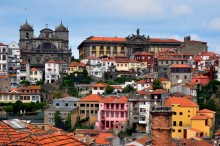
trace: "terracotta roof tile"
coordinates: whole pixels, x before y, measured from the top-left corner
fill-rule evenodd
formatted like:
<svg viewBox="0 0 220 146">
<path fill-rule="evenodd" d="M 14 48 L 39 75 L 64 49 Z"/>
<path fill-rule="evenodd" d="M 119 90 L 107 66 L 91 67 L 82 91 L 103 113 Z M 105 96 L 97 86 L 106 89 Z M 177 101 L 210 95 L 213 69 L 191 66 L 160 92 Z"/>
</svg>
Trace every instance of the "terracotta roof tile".
<svg viewBox="0 0 220 146">
<path fill-rule="evenodd" d="M 95 143 L 98 145 L 109 145 L 110 143 L 110 141 L 105 140 L 110 137 L 112 137 L 114 136 L 110 133 L 100 133 L 98 137 L 95 139 Z"/>
<path fill-rule="evenodd" d="M 95 41 L 101 41 L 114 42 L 124 42 L 127 40 L 124 38 L 110 37 L 97 37 L 91 36 L 93 37 L 88 38 L 88 40 Z"/>
<path fill-rule="evenodd" d="M 201 75 L 197 75 L 197 76 L 191 78 L 194 79 L 210 79 L 210 77 Z"/>
<path fill-rule="evenodd" d="M 104 98 L 100 95 L 96 94 L 92 94 L 90 95 L 82 98 L 79 100 L 85 102 L 90 101 L 94 101 L 98 102 L 102 100 Z"/>
<path fill-rule="evenodd" d="M 162 77 L 158 78 L 161 80 L 159 81 L 170 81 L 166 78 Z"/>
<path fill-rule="evenodd" d="M 169 67 L 172 68 L 192 68 L 187 64 L 173 64 Z"/>
<path fill-rule="evenodd" d="M 105 87 L 109 85 L 105 83 L 97 83 L 99 84 L 94 84 L 93 87 Z"/>
<path fill-rule="evenodd" d="M 0 46 L 4 46 L 6 45 L 1 42 L 0 43 Z"/>
<path fill-rule="evenodd" d="M 148 136 L 144 136 L 136 140 L 135 141 L 143 145 L 145 145 L 145 143 L 151 141 L 151 137 L 150 139 Z"/>
<path fill-rule="evenodd" d="M 204 109 L 197 111 L 197 113 L 215 113 L 217 112 L 207 109 Z"/>
<path fill-rule="evenodd" d="M 80 63 L 75 61 L 73 62 L 72 62 L 67 66 L 70 67 L 78 67 L 76 66 L 82 67 L 86 67 L 86 65 L 84 63 L 80 62 Z"/>
<path fill-rule="evenodd" d="M 198 133 L 202 133 L 203 131 L 193 128 L 191 128 L 187 129 Z"/>
<path fill-rule="evenodd" d="M 190 100 L 186 98 L 176 97 L 168 97 L 165 101 L 165 106 L 168 106 L 169 107 L 173 105 L 174 104 L 178 104 L 183 107 L 198 107 L 198 105 Z"/>
<path fill-rule="evenodd" d="M 128 97 L 126 96 L 120 96 L 122 97 L 114 96 L 109 96 L 105 98 L 104 98 L 99 102 L 104 103 L 127 103 L 128 101 Z"/>
<path fill-rule="evenodd" d="M 175 39 L 167 38 L 150 38 L 151 39 L 148 41 L 153 42 L 168 43 L 180 43 L 181 41 Z"/>
<path fill-rule="evenodd" d="M 140 91 L 136 91 L 137 94 L 144 95 L 150 95 L 152 93 L 142 90 Z"/>
<path fill-rule="evenodd" d="M 194 115 L 196 116 L 192 117 L 192 120 L 206 120 L 207 118 L 207 117 L 199 115 Z"/>
<path fill-rule="evenodd" d="M 58 63 L 54 60 L 50 60 L 45 63 Z"/>
<path fill-rule="evenodd" d="M 138 84 L 146 84 L 146 81 L 145 80 L 141 80 L 136 82 Z"/>
<path fill-rule="evenodd" d="M 39 71 L 39 69 L 35 68 L 31 68 L 31 71 Z"/>
<path fill-rule="evenodd" d="M 142 53 L 138 53 L 134 54 L 134 56 L 138 55 L 142 55 L 143 56 L 148 55 L 149 57 L 149 55 L 153 56 L 153 54 L 149 52 L 140 52 Z"/>
<path fill-rule="evenodd" d="M 157 90 L 152 90 L 154 91 L 150 94 L 160 94 L 167 93 L 167 90 L 165 89 L 155 89 Z"/>
</svg>

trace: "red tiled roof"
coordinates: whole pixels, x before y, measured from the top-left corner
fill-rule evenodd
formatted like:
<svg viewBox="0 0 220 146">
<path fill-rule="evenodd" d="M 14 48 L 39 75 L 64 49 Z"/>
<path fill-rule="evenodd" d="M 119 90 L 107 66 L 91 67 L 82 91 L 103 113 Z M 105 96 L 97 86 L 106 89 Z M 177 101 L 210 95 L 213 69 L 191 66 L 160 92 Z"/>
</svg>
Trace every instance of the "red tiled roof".
<svg viewBox="0 0 220 146">
<path fill-rule="evenodd" d="M 183 145 L 190 146 L 213 146 L 213 144 L 209 144 L 207 141 L 203 140 L 189 139 L 180 138 L 176 139 L 173 139 L 172 144 L 171 146 Z"/>
<path fill-rule="evenodd" d="M 117 96 L 109 96 L 107 97 L 102 99 L 100 102 L 105 103 L 127 103 L 128 101 L 128 97 L 126 96 L 119 97 Z"/>
<path fill-rule="evenodd" d="M 154 91 L 150 94 L 160 94 L 167 93 L 167 90 L 165 89 L 155 89 L 157 90 L 152 90 Z"/>
<path fill-rule="evenodd" d="M 177 58 L 171 57 L 173 58 L 169 57 L 160 56 L 156 58 L 159 60 L 165 61 L 169 60 L 178 61 L 186 61 L 188 59 L 184 58 Z"/>
<path fill-rule="evenodd" d="M 192 68 L 187 64 L 173 64 L 169 67 L 174 68 Z"/>
<path fill-rule="evenodd" d="M 146 81 L 145 80 L 141 80 L 136 82 L 138 84 L 146 84 Z"/>
<path fill-rule="evenodd" d="M 1 42 L 0 43 L 0 46 L 4 46 L 6 45 Z"/>
<path fill-rule="evenodd" d="M 133 59 L 131 59 L 127 60 L 131 63 L 139 62 L 137 60 Z"/>
<path fill-rule="evenodd" d="M 110 59 L 108 58 L 104 58 L 100 60 L 103 61 L 109 61 L 113 62 L 115 60 L 111 58 Z"/>
<path fill-rule="evenodd" d="M 207 117 L 199 115 L 194 115 L 196 116 L 192 117 L 192 120 L 206 120 L 207 118 Z"/>
<path fill-rule="evenodd" d="M 148 92 L 147 92 L 143 90 L 139 91 L 136 91 L 137 94 L 144 95 L 150 95 L 152 93 Z"/>
<path fill-rule="evenodd" d="M 150 38 L 149 42 L 150 41 L 151 42 L 155 42 L 168 43 L 180 43 L 181 41 L 175 39 L 167 38 Z"/>
<path fill-rule="evenodd" d="M 97 135 L 101 133 L 101 131 L 100 130 L 88 129 L 76 129 L 74 132 L 74 134 L 97 134 Z"/>
<path fill-rule="evenodd" d="M 134 54 L 134 56 L 139 55 L 145 56 L 146 55 L 152 55 L 153 57 L 153 54 L 149 52 L 140 52 L 142 53 L 138 53 Z"/>
<path fill-rule="evenodd" d="M 162 77 L 158 79 L 160 79 L 160 81 L 170 81 L 166 78 Z"/>
<path fill-rule="evenodd" d="M 202 133 L 203 131 L 193 128 L 191 128 L 187 129 L 198 133 Z"/>
<path fill-rule="evenodd" d="M 93 87 L 105 87 L 109 85 L 105 83 L 97 83 L 99 84 L 94 84 Z"/>
<path fill-rule="evenodd" d="M 93 37 L 88 38 L 88 40 L 97 41 L 102 41 L 115 42 L 124 42 L 127 40 L 124 38 L 110 37 L 97 37 L 91 36 Z"/>
<path fill-rule="evenodd" d="M 91 94 L 91 95 L 81 98 L 80 101 L 87 102 L 91 101 L 95 101 L 98 102 L 102 100 L 104 98 L 100 95 L 96 94 Z"/>
<path fill-rule="evenodd" d="M 38 69 L 36 68 L 31 68 L 31 71 L 38 71 Z"/>
<path fill-rule="evenodd" d="M 150 139 L 148 136 L 144 136 L 136 140 L 135 141 L 143 145 L 145 145 L 145 143 L 151 141 L 151 137 Z"/>
<path fill-rule="evenodd" d="M 80 63 L 75 61 L 73 62 L 72 62 L 67 66 L 70 67 L 78 67 L 76 66 L 82 67 L 86 67 L 86 65 L 84 63 L 80 62 Z"/>
<path fill-rule="evenodd" d="M 183 107 L 198 107 L 198 105 L 190 100 L 186 98 L 176 97 L 170 97 L 166 98 L 165 102 L 165 106 L 168 106 L 169 107 L 174 104 L 178 104 Z"/>
<path fill-rule="evenodd" d="M 199 56 L 195 56 L 197 57 L 192 58 L 193 60 L 198 61 L 203 61 L 203 59 Z"/>
<path fill-rule="evenodd" d="M 123 89 L 122 86 L 116 85 L 110 85 L 115 89 Z"/>
<path fill-rule="evenodd" d="M 202 52 L 197 56 L 207 56 L 218 55 L 216 53 L 212 52 Z"/>
<path fill-rule="evenodd" d="M 210 79 L 210 77 L 201 75 L 197 75 L 197 76 L 191 78 L 194 79 Z"/>
<path fill-rule="evenodd" d="M 108 139 L 106 138 L 113 138 L 113 135 L 110 133 L 100 133 L 98 137 L 95 139 L 95 143 L 98 145 L 108 145 L 112 142 L 106 140 Z"/>
<path fill-rule="evenodd" d="M 207 109 L 204 109 L 197 111 L 197 113 L 215 113 L 217 112 Z"/>
<path fill-rule="evenodd" d="M 45 63 L 58 63 L 54 60 L 50 60 Z"/>
</svg>

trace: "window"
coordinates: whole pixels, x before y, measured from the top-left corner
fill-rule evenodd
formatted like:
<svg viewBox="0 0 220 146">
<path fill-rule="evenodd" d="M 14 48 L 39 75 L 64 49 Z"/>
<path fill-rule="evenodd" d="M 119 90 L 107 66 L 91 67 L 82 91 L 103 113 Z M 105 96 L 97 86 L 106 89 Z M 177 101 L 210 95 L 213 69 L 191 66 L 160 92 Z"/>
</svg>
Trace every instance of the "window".
<svg viewBox="0 0 220 146">
<path fill-rule="evenodd" d="M 91 114 L 93 114 L 93 110 L 91 110 Z"/>
<path fill-rule="evenodd" d="M 145 121 L 145 117 L 141 117 L 140 116 L 139 121 Z"/>
<path fill-rule="evenodd" d="M 176 126 L 176 121 L 173 121 L 173 126 Z"/>
<path fill-rule="evenodd" d="M 174 112 L 173 115 L 176 115 L 176 112 Z"/>
<path fill-rule="evenodd" d="M 114 112 L 111 112 L 111 117 L 114 117 Z"/>
<path fill-rule="evenodd" d="M 106 117 L 109 117 L 109 112 L 106 112 Z"/>
<path fill-rule="evenodd" d="M 74 106 L 77 106 L 76 102 L 75 104 L 74 102 Z"/>
<path fill-rule="evenodd" d="M 89 107 L 89 104 L 85 105 L 88 107 Z"/>
<path fill-rule="evenodd" d="M 179 115 L 183 115 L 182 111 L 181 113 L 180 111 Z"/>
<path fill-rule="evenodd" d="M 181 133 L 181 129 L 178 129 L 178 132 Z"/>
<path fill-rule="evenodd" d="M 185 74 L 184 79 L 187 79 L 187 75 L 186 76 Z"/>
<path fill-rule="evenodd" d="M 179 121 L 179 126 L 182 126 L 183 125 L 182 121 Z"/>
<path fill-rule="evenodd" d="M 119 112 L 116 112 L 116 117 L 119 117 Z"/>
<path fill-rule="evenodd" d="M 0 95 L 0 100 L 2 100 L 2 95 Z"/>
<path fill-rule="evenodd" d="M 85 107 L 85 104 L 80 104 L 81 107 Z"/>
<path fill-rule="evenodd" d="M 80 113 L 83 114 L 85 113 L 85 110 L 80 110 Z"/>
<path fill-rule="evenodd" d="M 179 79 L 179 75 L 176 75 L 176 79 Z"/>
<path fill-rule="evenodd" d="M 4 95 L 4 100 L 8 100 L 8 99 L 7 95 Z"/>
<path fill-rule="evenodd" d="M 190 115 L 187 116 L 190 117 Z"/>
<path fill-rule="evenodd" d="M 13 100 L 13 97 L 14 96 L 10 95 L 9 100 Z"/>
<path fill-rule="evenodd" d="M 66 103 L 65 106 L 68 106 L 68 103 Z"/>
<path fill-rule="evenodd" d="M 124 117 L 124 112 L 121 112 L 121 117 Z"/>
<path fill-rule="evenodd" d="M 172 132 L 175 132 L 175 129 L 172 129 Z"/>
<path fill-rule="evenodd" d="M 190 110 L 188 110 L 188 113 L 190 113 Z"/>
<path fill-rule="evenodd" d="M 91 108 L 92 107 L 95 105 L 91 104 Z"/>
<path fill-rule="evenodd" d="M 59 103 L 56 103 L 56 106 L 59 106 Z"/>
<path fill-rule="evenodd" d="M 97 90 L 97 87 L 94 87 L 94 90 Z"/>
</svg>

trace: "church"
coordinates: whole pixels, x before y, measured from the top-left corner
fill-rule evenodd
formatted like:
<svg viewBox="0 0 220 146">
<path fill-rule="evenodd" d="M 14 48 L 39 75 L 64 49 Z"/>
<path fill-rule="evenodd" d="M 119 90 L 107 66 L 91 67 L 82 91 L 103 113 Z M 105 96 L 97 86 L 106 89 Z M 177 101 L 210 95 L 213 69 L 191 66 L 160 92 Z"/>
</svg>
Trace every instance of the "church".
<svg viewBox="0 0 220 146">
<path fill-rule="evenodd" d="M 69 49 L 69 33 L 68 28 L 63 25 L 62 22 L 59 26 L 55 28 L 54 32 L 51 28 L 50 30 L 46 24 L 46 28 L 42 29 L 38 37 L 35 36 L 33 26 L 32 26 L 26 21 L 20 28 L 19 33 L 20 31 L 19 45 L 21 52 L 21 57 L 22 61 L 25 61 L 29 63 L 31 68 L 33 67 L 38 68 L 43 70 L 44 68 L 45 62 L 49 61 L 50 60 L 54 60 L 58 62 L 64 62 L 68 64 L 70 63 L 71 59 L 71 49 Z"/>
</svg>

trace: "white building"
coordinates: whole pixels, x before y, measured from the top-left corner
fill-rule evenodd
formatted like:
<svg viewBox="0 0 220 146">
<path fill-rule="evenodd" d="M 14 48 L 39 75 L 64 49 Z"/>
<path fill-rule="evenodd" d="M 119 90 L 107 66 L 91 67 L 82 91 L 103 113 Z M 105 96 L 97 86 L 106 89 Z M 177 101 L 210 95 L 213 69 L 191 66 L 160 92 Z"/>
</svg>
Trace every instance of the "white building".
<svg viewBox="0 0 220 146">
<path fill-rule="evenodd" d="M 0 76 L 8 76 L 8 46 L 2 43 L 0 43 Z"/>
<path fill-rule="evenodd" d="M 20 82 L 20 52 L 19 45 L 15 42 L 13 41 L 12 43 L 8 45 L 9 54 L 8 55 L 8 72 L 11 79 L 11 85 L 14 86 L 18 85 Z"/>
<path fill-rule="evenodd" d="M 30 72 L 30 64 L 28 62 L 24 61 L 25 62 L 21 62 L 20 65 L 20 74 L 17 74 L 18 78 L 20 78 L 20 81 L 24 80 L 28 80 L 29 82 Z"/>
<path fill-rule="evenodd" d="M 150 84 L 149 84 L 145 81 L 143 80 L 138 81 L 136 82 L 137 86 L 137 91 L 145 90 L 146 88 L 150 86 Z"/>
<path fill-rule="evenodd" d="M 92 86 L 92 94 L 103 94 L 105 90 L 105 87 L 108 85 L 104 83 L 99 83 Z"/>
<path fill-rule="evenodd" d="M 107 58 L 103 58 L 101 61 L 101 69 L 103 73 L 106 72 L 108 72 L 110 67 L 115 66 L 116 66 L 116 64 L 115 60 Z"/>
<path fill-rule="evenodd" d="M 30 77 L 29 81 L 33 84 L 37 82 L 35 81 L 39 81 L 42 80 L 43 75 L 41 70 L 40 70 L 36 68 L 31 68 L 30 73 Z"/>
<path fill-rule="evenodd" d="M 50 60 L 46 62 L 45 65 L 45 83 L 52 83 L 56 81 L 60 78 L 60 64 L 54 60 Z"/>
</svg>

